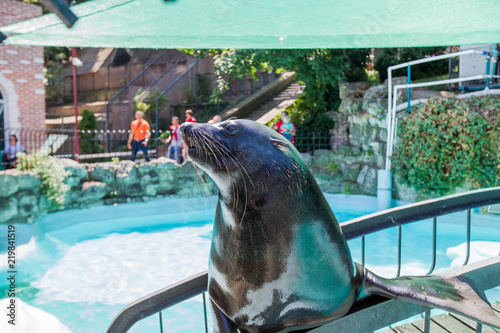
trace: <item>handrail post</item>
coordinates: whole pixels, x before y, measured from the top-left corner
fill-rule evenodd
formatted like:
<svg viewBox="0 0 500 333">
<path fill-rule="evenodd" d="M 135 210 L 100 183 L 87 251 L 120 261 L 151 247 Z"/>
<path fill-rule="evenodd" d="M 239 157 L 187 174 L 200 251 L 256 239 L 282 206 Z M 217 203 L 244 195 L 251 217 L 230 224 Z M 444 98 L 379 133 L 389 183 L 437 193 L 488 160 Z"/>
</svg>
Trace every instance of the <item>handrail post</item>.
<svg viewBox="0 0 500 333">
<path fill-rule="evenodd" d="M 410 107 L 411 93 L 411 89 L 408 85 L 407 92 L 407 112 L 409 115 L 410 111 Z M 411 84 L 411 68 L 410 64 L 407 68 L 407 83 L 410 84 Z"/>
<path fill-rule="evenodd" d="M 155 136 L 156 158 L 158 158 L 158 141 L 159 123 L 159 114 L 158 110 L 159 106 L 159 101 L 160 100 L 156 99 L 156 119 L 155 132 Z"/>
</svg>

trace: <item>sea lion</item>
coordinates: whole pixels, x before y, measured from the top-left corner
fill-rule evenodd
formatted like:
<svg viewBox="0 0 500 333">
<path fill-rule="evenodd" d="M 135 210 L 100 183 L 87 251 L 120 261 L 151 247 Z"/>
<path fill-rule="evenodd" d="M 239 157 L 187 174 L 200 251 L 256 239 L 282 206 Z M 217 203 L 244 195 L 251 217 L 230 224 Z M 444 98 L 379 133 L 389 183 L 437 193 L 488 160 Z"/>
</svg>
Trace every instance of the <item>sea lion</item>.
<svg viewBox="0 0 500 333">
<path fill-rule="evenodd" d="M 403 277 L 395 279 L 383 279 L 353 262 L 348 246 L 335 217 L 314 178 L 299 153 L 291 143 L 270 128 L 252 121 L 232 119 L 224 122 L 213 124 L 184 123 L 180 128 L 191 160 L 212 178 L 219 190 L 209 263 L 209 281 L 208 288 L 216 332 L 275 332 L 283 329 L 312 327 L 342 316 L 362 297 L 368 294 L 377 294 L 452 311 L 500 328 L 500 319 L 495 316 L 488 303 L 467 283 L 456 278 L 444 279 L 436 277 Z"/>
</svg>

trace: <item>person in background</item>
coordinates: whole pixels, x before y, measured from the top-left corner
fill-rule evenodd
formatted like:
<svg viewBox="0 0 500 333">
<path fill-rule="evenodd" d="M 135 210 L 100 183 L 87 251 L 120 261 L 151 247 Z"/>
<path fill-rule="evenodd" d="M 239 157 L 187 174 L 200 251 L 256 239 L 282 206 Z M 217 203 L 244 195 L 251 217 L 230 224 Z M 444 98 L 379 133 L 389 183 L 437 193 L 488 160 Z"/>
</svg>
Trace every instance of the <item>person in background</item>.
<svg viewBox="0 0 500 333">
<path fill-rule="evenodd" d="M 9 140 L 5 147 L 2 158 L 3 163 L 6 169 L 11 169 L 16 167 L 17 163 L 17 158 L 16 154 L 20 152 L 23 152 L 24 150 L 16 135 L 10 135 Z"/>
<path fill-rule="evenodd" d="M 179 124 L 179 118 L 175 116 L 171 119 L 172 125 L 170 126 L 171 134 L 169 138 L 165 141 L 165 145 L 170 143 L 167 156 L 169 159 L 175 159 L 178 164 L 181 164 L 181 152 L 182 138 L 181 134 L 179 130 L 180 125 Z"/>
<path fill-rule="evenodd" d="M 216 116 L 212 116 L 214 117 L 206 123 L 218 123 L 222 121 L 221 117 L 219 116 L 221 115 L 214 115 Z"/>
<path fill-rule="evenodd" d="M 185 122 L 191 122 L 195 123 L 197 122 L 196 118 L 193 117 L 194 112 L 190 109 L 189 109 L 185 111 L 185 114 L 186 118 Z M 182 149 L 182 153 L 183 161 L 185 161 L 188 159 L 187 148 L 185 144 L 183 142 Z"/>
<path fill-rule="evenodd" d="M 194 112 L 190 109 L 187 110 L 185 112 L 186 119 L 185 122 L 194 122 L 194 123 L 198 121 L 193 117 Z"/>
<path fill-rule="evenodd" d="M 291 120 L 289 115 L 287 111 L 283 111 L 282 113 L 281 111 L 281 121 L 277 122 L 275 126 L 273 126 L 273 129 L 277 131 L 283 136 L 287 139 L 293 144 L 294 144 L 294 137 L 296 134 L 296 129 L 295 125 Z"/>
<path fill-rule="evenodd" d="M 131 126 L 131 131 L 129 136 L 127 145 L 128 149 L 132 149 L 131 161 L 135 161 L 137 153 L 140 149 L 143 151 L 146 161 L 150 161 L 148 153 L 148 141 L 151 135 L 149 123 L 143 119 L 143 112 L 139 111 L 136 111 L 135 116 L 136 120 L 132 121 Z"/>
</svg>

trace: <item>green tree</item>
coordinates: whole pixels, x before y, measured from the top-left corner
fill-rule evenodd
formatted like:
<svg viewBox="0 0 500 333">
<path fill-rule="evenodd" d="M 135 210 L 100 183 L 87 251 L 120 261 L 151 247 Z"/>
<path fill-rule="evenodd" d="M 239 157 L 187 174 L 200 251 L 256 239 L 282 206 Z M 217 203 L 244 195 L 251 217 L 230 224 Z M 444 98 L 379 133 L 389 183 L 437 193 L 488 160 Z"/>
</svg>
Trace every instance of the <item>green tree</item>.
<svg viewBox="0 0 500 333">
<path fill-rule="evenodd" d="M 437 55 L 444 54 L 446 47 L 417 47 L 415 48 L 390 48 L 384 49 L 375 62 L 374 67 L 378 72 L 381 80 L 383 81 L 387 79 L 387 67 L 406 62 Z M 416 80 L 428 77 L 433 77 L 437 75 L 441 75 L 447 73 L 448 65 L 448 60 L 441 60 L 412 66 L 411 73 L 412 80 Z M 403 68 L 393 72 L 393 76 L 407 76 L 407 69 Z"/>
<path fill-rule="evenodd" d="M 79 134 L 80 140 L 80 148 L 81 154 L 102 153 L 104 150 L 101 144 L 97 141 L 97 137 L 98 123 L 94 113 L 86 109 L 82 113 L 82 119 L 79 123 L 79 128 L 82 132 Z"/>
<path fill-rule="evenodd" d="M 258 81 L 258 71 L 278 72 L 287 71 L 296 71 L 297 80 L 303 82 L 306 86 L 303 94 L 291 109 L 292 121 L 308 127 L 321 126 L 331 127 L 333 123 L 323 116 L 325 112 L 337 109 L 340 103 L 338 88 L 339 82 L 344 80 L 351 81 L 359 81 L 366 80 L 365 68 L 368 60 L 369 50 L 365 49 L 342 50 L 332 49 L 303 49 L 299 50 L 227 50 L 187 51 L 193 54 L 203 56 L 207 54 L 214 54 L 215 73 L 217 77 L 217 84 L 212 98 L 216 101 L 221 98 L 224 91 L 229 89 L 228 81 L 249 76 Z"/>
</svg>

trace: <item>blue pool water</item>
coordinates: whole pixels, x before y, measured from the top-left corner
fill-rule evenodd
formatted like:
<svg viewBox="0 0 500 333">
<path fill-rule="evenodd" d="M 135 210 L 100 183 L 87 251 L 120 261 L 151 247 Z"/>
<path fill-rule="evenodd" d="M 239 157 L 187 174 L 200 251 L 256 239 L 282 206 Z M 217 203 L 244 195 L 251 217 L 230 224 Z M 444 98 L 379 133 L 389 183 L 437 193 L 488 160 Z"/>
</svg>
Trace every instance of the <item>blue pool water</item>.
<svg viewBox="0 0 500 333">
<path fill-rule="evenodd" d="M 206 269 L 216 197 L 193 199 L 159 199 L 148 203 L 100 207 L 84 210 L 73 210 L 50 214 L 34 225 L 16 225 L 18 269 L 17 294 L 21 300 L 56 316 L 73 332 L 104 332 L 117 313 L 131 302 L 145 295 Z M 437 272 L 462 263 L 465 252 L 466 212 L 449 215 L 438 219 Z M 403 227 L 403 274 L 425 274 L 430 268 L 432 249 L 432 221 L 427 221 Z M 366 261 L 368 268 L 383 276 L 395 276 L 397 259 L 397 229 L 389 229 L 366 237 Z M 472 216 L 472 262 L 500 252 L 500 216 L 480 214 L 474 212 Z M 169 331 L 182 332 L 203 332 L 203 305 L 201 296 L 163 312 L 163 327 Z M 327 199 L 340 222 L 377 211 L 377 198 L 362 196 L 327 195 Z M 0 298 L 6 298 L 6 225 L 0 234 Z M 159 316 L 153 316 L 140 322 L 132 328 L 130 332 L 159 332 Z M 361 261 L 360 239 L 349 241 L 354 260 Z M 493 292 L 489 296 L 500 300 L 499 292 Z"/>
</svg>

